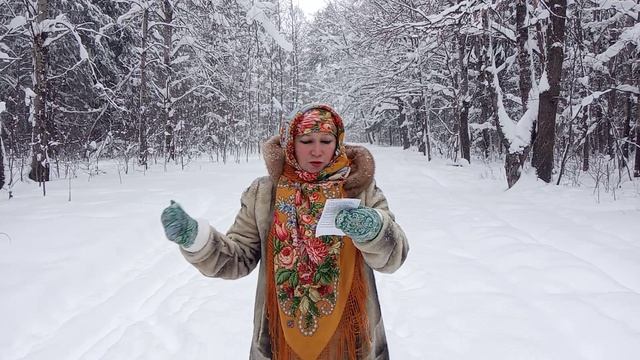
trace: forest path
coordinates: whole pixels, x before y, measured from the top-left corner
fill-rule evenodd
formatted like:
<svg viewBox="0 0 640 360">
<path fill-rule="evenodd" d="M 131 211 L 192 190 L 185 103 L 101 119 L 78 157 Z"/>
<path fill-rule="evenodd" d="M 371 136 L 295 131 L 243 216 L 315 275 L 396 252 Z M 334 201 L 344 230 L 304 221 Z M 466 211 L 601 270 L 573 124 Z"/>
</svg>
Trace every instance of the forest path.
<svg viewBox="0 0 640 360">
<path fill-rule="evenodd" d="M 640 298 L 640 222 L 640 201 L 637 196 L 621 201 L 604 201 L 598 205 L 588 189 L 560 188 L 539 183 L 527 174 L 514 189 L 506 191 L 506 182 L 494 167 L 479 165 L 461 168 L 438 159 L 427 165 L 425 158 L 391 148 L 374 154 L 385 171 L 378 171 L 376 177 L 400 223 L 408 234 L 411 248 L 407 261 L 397 274 L 379 276 L 384 316 L 393 355 L 403 359 L 601 359 L 605 358 L 632 359 L 640 348 L 640 304 L 635 304 Z"/>
<path fill-rule="evenodd" d="M 408 237 L 411 249 L 405 265 L 394 274 L 376 274 L 391 356 L 398 359 L 631 359 L 640 353 L 640 224 L 640 201 L 632 186 L 620 191 L 618 202 L 604 195 L 599 205 L 589 189 L 556 187 L 537 182 L 528 175 L 507 192 L 498 164 L 458 167 L 438 159 L 429 163 L 419 154 L 394 148 L 371 147 L 377 162 L 376 180 Z M 229 359 L 246 359 L 252 331 L 256 273 L 236 281 L 204 278 L 184 260 L 175 246 L 164 239 L 158 214 L 171 198 L 181 203 L 192 215 L 209 219 L 212 225 L 223 231 L 234 221 L 241 192 L 258 176 L 266 174 L 261 160 L 255 156 L 247 163 L 216 164 L 193 162 L 187 171 L 154 169 L 123 176 L 122 185 L 111 163 L 102 164 L 109 174 L 91 178 L 81 177 L 72 181 L 72 202 L 68 202 L 68 181 L 49 182 L 47 198 L 43 199 L 34 185 L 19 184 L 14 200 L 0 202 L 0 231 L 11 235 L 11 241 L 0 241 L 0 316 L 0 359 Z"/>
</svg>

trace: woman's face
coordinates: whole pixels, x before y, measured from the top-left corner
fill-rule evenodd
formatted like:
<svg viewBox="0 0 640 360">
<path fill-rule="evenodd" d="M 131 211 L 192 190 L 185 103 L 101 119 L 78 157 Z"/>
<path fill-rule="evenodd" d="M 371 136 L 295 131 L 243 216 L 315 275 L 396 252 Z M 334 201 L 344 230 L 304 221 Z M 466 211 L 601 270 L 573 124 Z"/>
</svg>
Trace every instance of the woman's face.
<svg viewBox="0 0 640 360">
<path fill-rule="evenodd" d="M 295 156 L 298 163 L 303 170 L 312 173 L 317 173 L 326 167 L 332 160 L 336 147 L 336 138 L 330 133 L 315 132 L 298 136 L 294 139 L 295 148 Z"/>
</svg>

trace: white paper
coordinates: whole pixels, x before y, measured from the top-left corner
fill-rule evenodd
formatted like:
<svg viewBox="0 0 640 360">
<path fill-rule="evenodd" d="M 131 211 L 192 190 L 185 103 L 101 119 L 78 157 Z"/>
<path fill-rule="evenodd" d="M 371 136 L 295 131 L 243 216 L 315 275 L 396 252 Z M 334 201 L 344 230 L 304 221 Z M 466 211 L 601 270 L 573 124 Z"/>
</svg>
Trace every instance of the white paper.
<svg viewBox="0 0 640 360">
<path fill-rule="evenodd" d="M 325 203 L 323 211 L 316 227 L 316 237 L 327 235 L 345 235 L 342 231 L 335 226 L 335 218 L 340 211 L 344 209 L 349 209 L 358 208 L 361 201 L 360 199 L 346 198 L 340 199 L 327 199 Z"/>
</svg>

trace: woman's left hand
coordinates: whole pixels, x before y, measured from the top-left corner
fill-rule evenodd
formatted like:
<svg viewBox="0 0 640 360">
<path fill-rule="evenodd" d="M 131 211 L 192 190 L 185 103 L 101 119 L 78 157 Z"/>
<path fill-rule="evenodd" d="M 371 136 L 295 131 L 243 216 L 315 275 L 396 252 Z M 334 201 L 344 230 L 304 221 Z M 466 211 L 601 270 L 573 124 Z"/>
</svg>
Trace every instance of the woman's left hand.
<svg viewBox="0 0 640 360">
<path fill-rule="evenodd" d="M 335 222 L 336 227 L 343 231 L 348 236 L 358 243 L 364 243 L 373 240 L 379 233 L 383 225 L 381 216 L 375 209 L 368 207 L 361 207 L 353 209 L 345 209 L 340 211 L 336 217 Z"/>
</svg>

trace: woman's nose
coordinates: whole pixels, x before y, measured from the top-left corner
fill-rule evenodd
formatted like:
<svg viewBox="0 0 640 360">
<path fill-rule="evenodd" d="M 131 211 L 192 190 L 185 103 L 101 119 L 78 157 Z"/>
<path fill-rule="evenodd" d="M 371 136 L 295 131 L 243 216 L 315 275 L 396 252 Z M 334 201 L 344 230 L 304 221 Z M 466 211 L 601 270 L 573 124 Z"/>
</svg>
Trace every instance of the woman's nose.
<svg viewBox="0 0 640 360">
<path fill-rule="evenodd" d="M 320 155 L 321 153 L 321 144 L 319 143 L 313 143 L 311 151 L 312 155 Z"/>
</svg>

